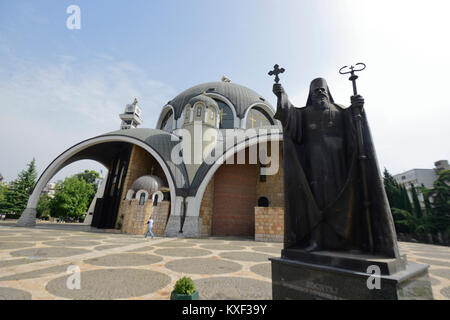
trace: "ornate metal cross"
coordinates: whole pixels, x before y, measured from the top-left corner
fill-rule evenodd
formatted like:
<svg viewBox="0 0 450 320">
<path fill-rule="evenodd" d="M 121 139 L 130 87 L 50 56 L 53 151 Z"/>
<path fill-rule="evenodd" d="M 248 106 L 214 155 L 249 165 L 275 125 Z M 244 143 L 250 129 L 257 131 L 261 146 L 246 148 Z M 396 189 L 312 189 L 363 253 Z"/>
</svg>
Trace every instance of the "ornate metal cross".
<svg viewBox="0 0 450 320">
<path fill-rule="evenodd" d="M 279 65 L 277 64 L 274 65 L 274 70 L 269 71 L 269 73 L 268 73 L 270 76 L 275 75 L 275 83 L 278 83 L 280 79 L 279 79 L 278 75 L 282 73 L 284 73 L 285 69 L 283 68 L 279 68 Z"/>
</svg>

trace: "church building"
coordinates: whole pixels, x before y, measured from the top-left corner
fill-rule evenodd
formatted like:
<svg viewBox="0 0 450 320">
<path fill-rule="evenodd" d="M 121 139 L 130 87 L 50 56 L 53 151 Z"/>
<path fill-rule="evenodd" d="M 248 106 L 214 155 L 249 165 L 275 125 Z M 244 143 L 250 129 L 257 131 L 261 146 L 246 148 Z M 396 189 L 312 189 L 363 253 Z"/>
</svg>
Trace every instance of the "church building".
<svg viewBox="0 0 450 320">
<path fill-rule="evenodd" d="M 136 100 L 127 106 L 121 116 L 120 130 L 107 133 L 82 141 L 65 151 L 48 166 L 39 179 L 18 224 L 20 226 L 34 226 L 36 219 L 36 207 L 42 190 L 54 175 L 66 166 L 76 161 L 87 159 L 98 161 L 108 169 L 108 173 L 86 215 L 85 223 L 100 229 L 120 229 L 123 233 L 144 234 L 149 216 L 154 217 L 154 234 L 169 237 L 239 236 L 268 241 L 282 241 L 284 212 L 282 130 L 279 121 L 274 119 L 274 108 L 260 95 L 247 87 L 233 83 L 224 76 L 222 81 L 203 83 L 183 91 L 163 106 L 155 129 L 140 127 L 143 113 Z"/>
</svg>

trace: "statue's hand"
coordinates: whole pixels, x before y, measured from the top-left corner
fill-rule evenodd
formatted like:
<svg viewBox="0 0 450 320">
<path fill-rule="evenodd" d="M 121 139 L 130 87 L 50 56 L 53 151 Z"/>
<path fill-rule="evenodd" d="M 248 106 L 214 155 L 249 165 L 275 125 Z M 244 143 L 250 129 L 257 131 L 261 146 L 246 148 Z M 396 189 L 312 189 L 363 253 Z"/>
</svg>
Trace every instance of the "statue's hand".
<svg viewBox="0 0 450 320">
<path fill-rule="evenodd" d="M 276 82 L 273 86 L 273 93 L 278 97 L 280 97 L 282 93 L 285 93 L 284 89 L 281 84 L 277 83 Z"/>
<path fill-rule="evenodd" d="M 362 109 L 364 106 L 364 98 L 360 95 L 353 95 L 355 96 L 351 96 L 351 105 L 354 107 L 356 107 L 362 110 Z"/>
</svg>

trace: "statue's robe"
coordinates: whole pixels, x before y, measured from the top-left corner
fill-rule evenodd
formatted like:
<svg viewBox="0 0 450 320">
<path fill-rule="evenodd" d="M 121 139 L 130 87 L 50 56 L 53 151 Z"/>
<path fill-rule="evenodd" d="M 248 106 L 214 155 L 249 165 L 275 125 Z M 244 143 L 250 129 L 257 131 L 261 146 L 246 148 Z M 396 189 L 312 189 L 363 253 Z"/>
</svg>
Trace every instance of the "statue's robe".
<svg viewBox="0 0 450 320">
<path fill-rule="evenodd" d="M 369 251 L 368 225 L 363 205 L 363 193 L 354 115 L 354 107 L 345 108 L 332 102 L 328 108 L 321 109 L 315 106 L 296 108 L 290 103 L 286 94 L 282 93 L 278 100 L 276 118 L 283 123 L 283 161 L 284 171 L 285 217 L 284 248 L 305 248 L 311 239 L 312 231 L 317 228 L 321 237 L 319 242 L 322 249 L 347 250 Z M 389 257 L 399 257 L 394 225 L 379 169 L 369 127 L 363 111 L 362 122 L 366 159 L 366 170 L 370 207 L 370 219 L 373 238 L 374 252 Z"/>
</svg>

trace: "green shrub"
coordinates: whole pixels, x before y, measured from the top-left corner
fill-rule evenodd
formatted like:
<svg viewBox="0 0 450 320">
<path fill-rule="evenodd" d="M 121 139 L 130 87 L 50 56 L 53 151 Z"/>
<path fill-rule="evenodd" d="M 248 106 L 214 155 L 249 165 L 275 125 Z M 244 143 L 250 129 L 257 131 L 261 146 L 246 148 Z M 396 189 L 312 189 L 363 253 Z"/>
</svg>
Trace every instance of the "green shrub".
<svg viewBox="0 0 450 320">
<path fill-rule="evenodd" d="M 195 286 L 194 282 L 191 278 L 187 277 L 184 277 L 180 279 L 175 283 L 175 292 L 178 294 L 182 294 L 189 295 L 194 293 L 195 291 Z"/>
</svg>

